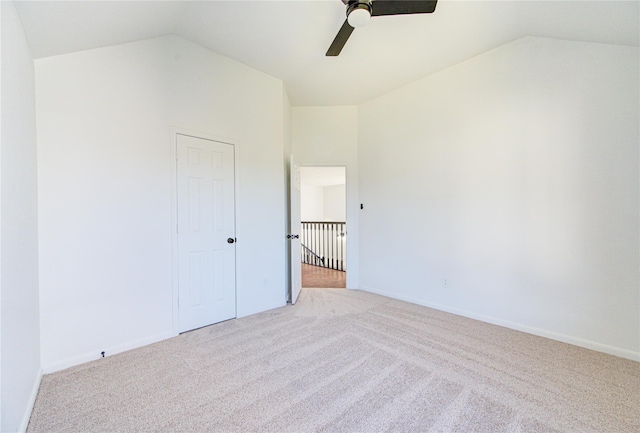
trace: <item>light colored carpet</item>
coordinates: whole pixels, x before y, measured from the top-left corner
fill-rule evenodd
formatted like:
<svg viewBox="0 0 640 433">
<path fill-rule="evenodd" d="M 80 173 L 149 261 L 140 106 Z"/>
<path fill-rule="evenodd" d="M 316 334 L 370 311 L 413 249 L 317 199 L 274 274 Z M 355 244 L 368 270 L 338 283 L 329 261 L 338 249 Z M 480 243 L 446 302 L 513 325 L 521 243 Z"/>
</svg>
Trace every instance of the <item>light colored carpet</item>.
<svg viewBox="0 0 640 433">
<path fill-rule="evenodd" d="M 44 376 L 27 432 L 367 432 L 605 432 L 609 433 L 640 432 L 640 363 L 618 358 L 391 299 L 353 290 L 304 289 L 296 306 L 290 306 L 193 331 L 165 341 Z"/>
</svg>

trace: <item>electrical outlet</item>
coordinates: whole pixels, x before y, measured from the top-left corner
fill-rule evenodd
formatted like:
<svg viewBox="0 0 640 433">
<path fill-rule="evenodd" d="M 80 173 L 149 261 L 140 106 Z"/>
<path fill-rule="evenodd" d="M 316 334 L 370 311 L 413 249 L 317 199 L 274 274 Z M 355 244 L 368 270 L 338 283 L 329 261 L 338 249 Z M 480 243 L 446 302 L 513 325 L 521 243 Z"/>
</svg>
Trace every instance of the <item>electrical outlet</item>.
<svg viewBox="0 0 640 433">
<path fill-rule="evenodd" d="M 450 286 L 450 282 L 447 278 L 443 278 L 442 281 L 442 287 L 447 288 L 451 287 Z"/>
</svg>

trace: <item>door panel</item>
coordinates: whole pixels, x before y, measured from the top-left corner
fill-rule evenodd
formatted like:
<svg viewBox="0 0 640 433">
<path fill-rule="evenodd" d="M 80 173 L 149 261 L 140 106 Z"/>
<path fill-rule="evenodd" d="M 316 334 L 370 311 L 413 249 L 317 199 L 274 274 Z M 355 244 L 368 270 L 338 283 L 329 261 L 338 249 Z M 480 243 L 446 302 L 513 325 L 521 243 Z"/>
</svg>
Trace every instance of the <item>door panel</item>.
<svg viewBox="0 0 640 433">
<path fill-rule="evenodd" d="M 291 213 L 290 217 L 289 238 L 291 248 L 290 252 L 291 286 L 291 303 L 295 304 L 301 290 L 301 241 L 300 237 L 301 229 L 301 207 L 300 166 L 295 162 L 293 154 L 290 159 L 290 205 Z"/>
<path fill-rule="evenodd" d="M 179 307 L 179 331 L 183 332 L 236 317 L 235 258 L 235 243 L 228 243 L 227 239 L 235 240 L 235 221 L 234 150 L 233 145 L 177 134 L 177 198 L 178 220 L 178 285 Z"/>
</svg>

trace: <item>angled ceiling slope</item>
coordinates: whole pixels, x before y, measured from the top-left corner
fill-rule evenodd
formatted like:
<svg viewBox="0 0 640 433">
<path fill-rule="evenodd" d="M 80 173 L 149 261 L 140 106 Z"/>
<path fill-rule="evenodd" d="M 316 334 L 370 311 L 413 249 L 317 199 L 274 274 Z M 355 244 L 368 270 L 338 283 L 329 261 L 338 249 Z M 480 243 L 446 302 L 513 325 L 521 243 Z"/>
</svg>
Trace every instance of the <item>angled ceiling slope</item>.
<svg viewBox="0 0 640 433">
<path fill-rule="evenodd" d="M 345 18 L 345 9 L 341 0 L 303 1 L 263 1 L 88 1 L 84 2 L 48 1 L 20 1 L 15 3 L 35 58 L 40 58 L 166 35 L 177 35 L 280 79 L 285 83 L 293 105 L 352 105 L 360 103 L 486 51 L 527 35 L 592 42 L 640 46 L 640 3 L 636 1 L 470 1 L 440 0 L 433 14 L 379 17 L 353 34 L 339 57 L 326 57 L 325 53 Z"/>
</svg>

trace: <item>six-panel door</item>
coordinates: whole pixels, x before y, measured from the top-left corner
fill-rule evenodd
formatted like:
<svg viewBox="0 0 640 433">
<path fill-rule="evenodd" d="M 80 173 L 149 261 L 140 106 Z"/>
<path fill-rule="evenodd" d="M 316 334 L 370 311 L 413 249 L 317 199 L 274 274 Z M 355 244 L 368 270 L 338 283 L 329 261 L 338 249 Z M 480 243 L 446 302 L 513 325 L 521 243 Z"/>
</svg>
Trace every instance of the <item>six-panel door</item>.
<svg viewBox="0 0 640 433">
<path fill-rule="evenodd" d="M 179 301 L 179 331 L 183 332 L 236 317 L 235 269 L 234 148 L 229 144 L 177 134 L 177 199 L 178 221 L 178 279 Z"/>
</svg>

